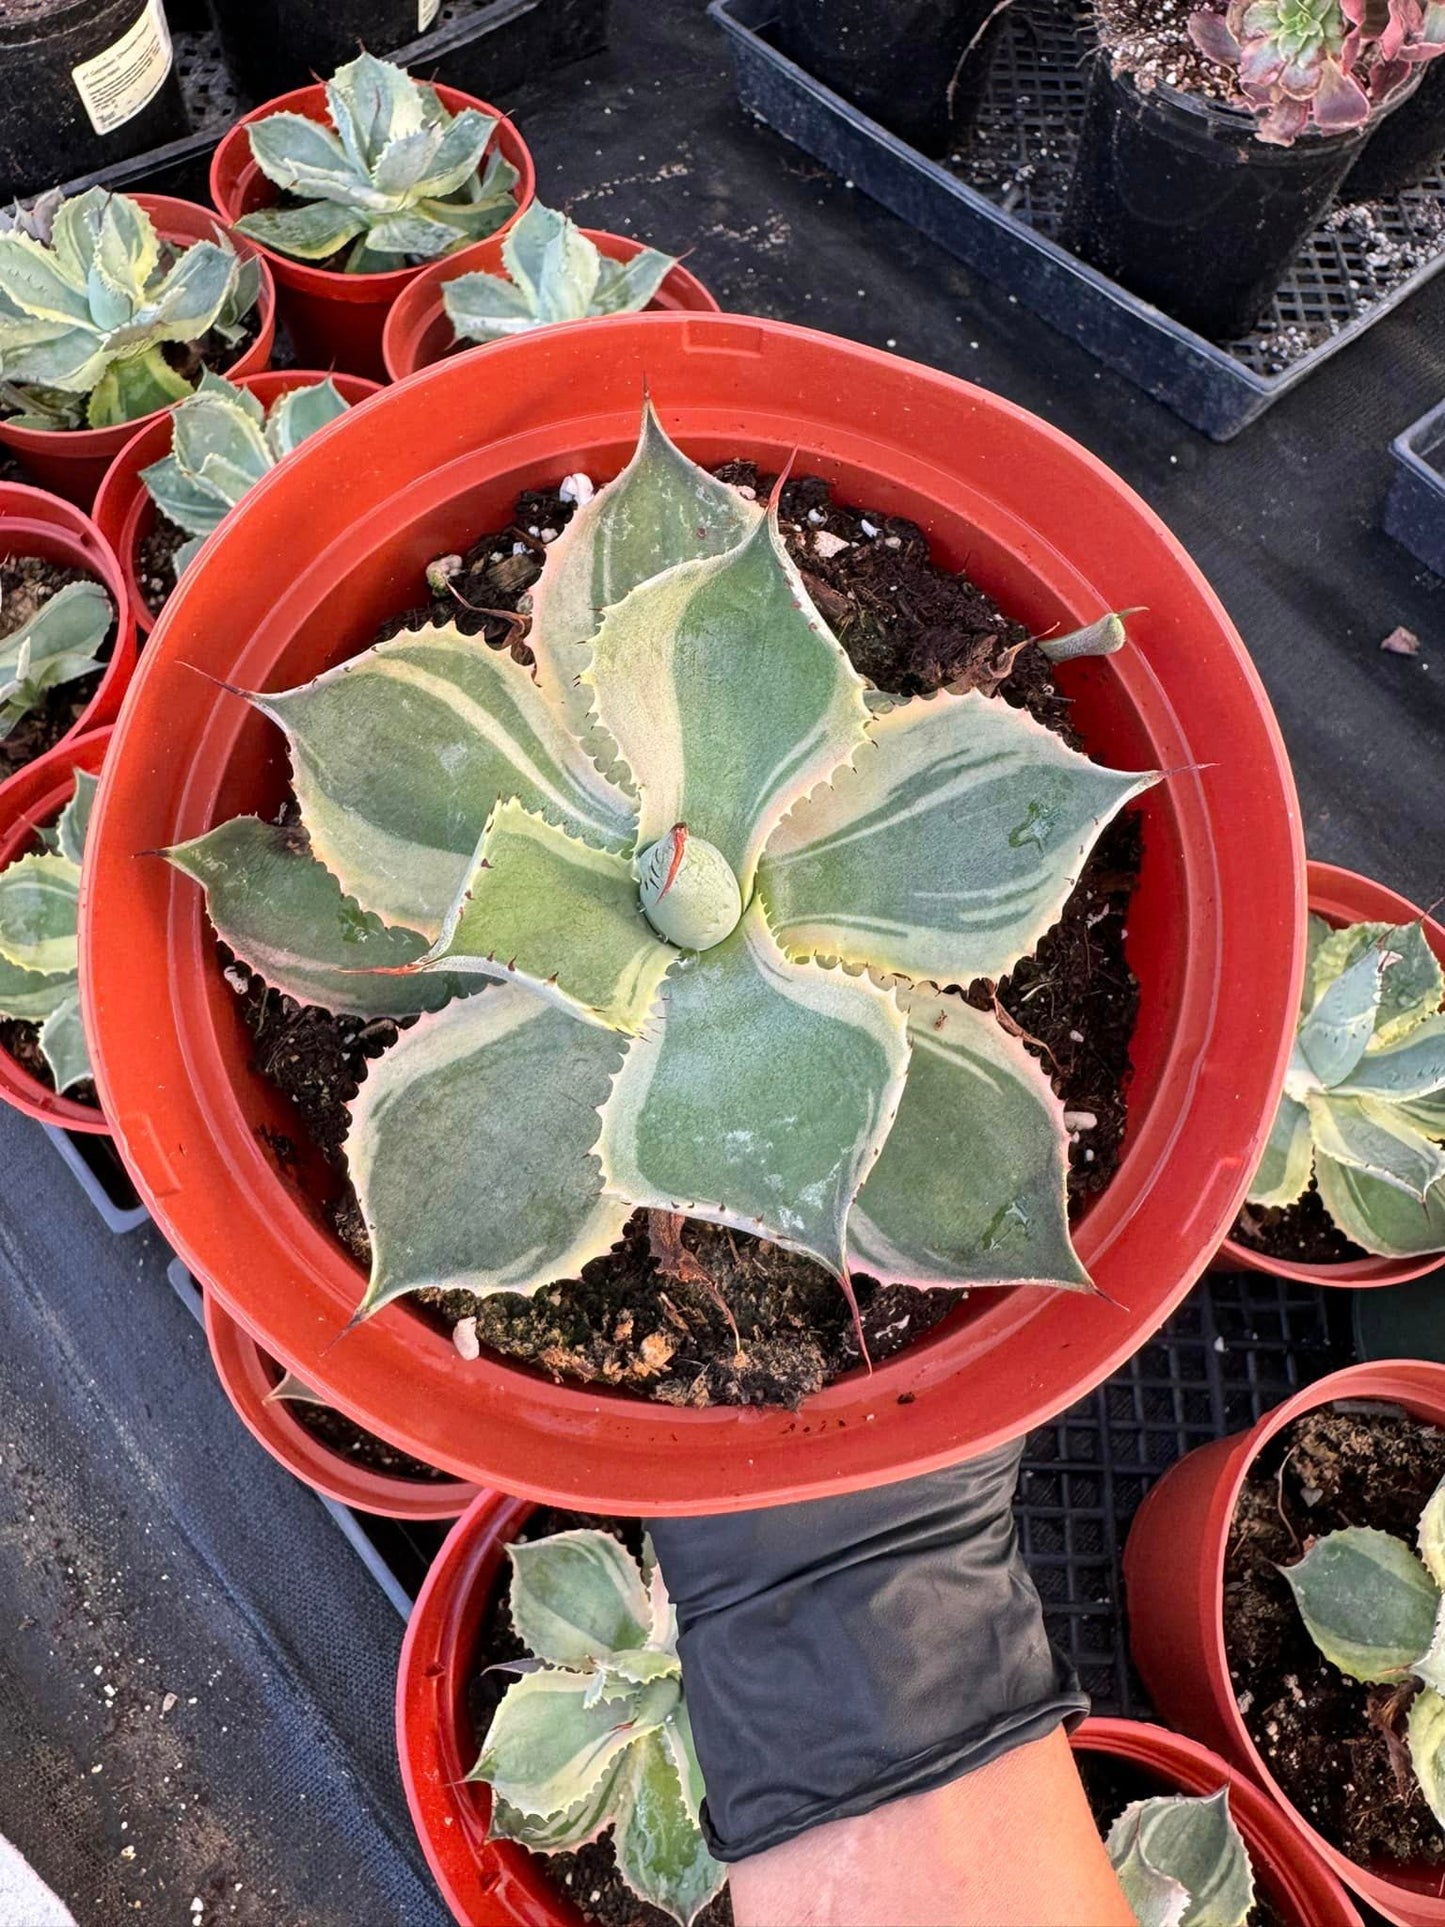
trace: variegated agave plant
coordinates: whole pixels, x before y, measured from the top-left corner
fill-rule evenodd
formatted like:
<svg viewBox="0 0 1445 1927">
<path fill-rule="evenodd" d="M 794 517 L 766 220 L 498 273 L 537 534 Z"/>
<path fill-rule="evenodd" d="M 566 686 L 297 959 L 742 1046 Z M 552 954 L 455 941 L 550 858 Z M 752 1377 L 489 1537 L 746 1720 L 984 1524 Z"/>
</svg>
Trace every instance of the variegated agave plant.
<svg viewBox="0 0 1445 1927">
<path fill-rule="evenodd" d="M 512 1569 L 509 1603 L 514 1629 L 535 1658 L 511 1668 L 521 1675 L 501 1700 L 470 1778 L 490 1785 L 493 1795 L 490 1834 L 544 1853 L 578 1848 L 611 1828 L 617 1870 L 638 1897 L 688 1927 L 726 1882 L 725 1870 L 708 1852 L 699 1821 L 704 1790 L 685 1701 L 675 1615 L 649 1543 L 640 1568 L 623 1546 L 601 1530 L 575 1530 L 507 1547 Z"/>
<path fill-rule="evenodd" d="M 250 698 L 287 733 L 306 840 L 252 818 L 235 819 L 169 855 L 206 887 L 215 930 L 263 979 L 302 1000 L 353 1013 L 424 1014 L 373 1067 L 354 1106 L 346 1155 L 373 1242 L 373 1271 L 359 1316 L 421 1286 L 532 1294 L 609 1251 L 637 1206 L 735 1226 L 818 1260 L 846 1283 L 850 1268 L 917 1286 L 1032 1283 L 1089 1289 L 1067 1232 L 1063 1114 L 1035 1061 L 989 1017 L 935 987 L 1002 976 L 1053 924 L 1102 825 L 1157 777 L 1100 768 L 1024 715 L 976 692 L 894 703 L 866 689 L 813 605 L 768 513 L 682 456 L 648 412 L 632 463 L 581 509 L 551 549 L 531 609 L 535 674 L 448 625 L 400 634 L 299 688 Z"/>
<path fill-rule="evenodd" d="M 98 779 L 81 770 L 75 771 L 75 791 L 54 829 L 42 833 L 45 849 L 23 857 L 0 872 L 0 1016 L 39 1024 L 39 1044 L 58 1092 L 63 1093 L 92 1074 L 81 1017 L 78 966 L 78 902 L 82 859 Z"/>
<path fill-rule="evenodd" d="M 626 262 L 610 259 L 564 214 L 533 201 L 507 232 L 500 244 L 506 275 L 476 272 L 460 275 L 442 288 L 444 309 L 459 338 L 485 343 L 552 324 L 603 315 L 636 312 L 648 307 L 676 259 L 646 247 Z"/>
<path fill-rule="evenodd" d="M 1131 1803 L 1113 1823 L 1105 1847 L 1139 1927 L 1246 1927 L 1255 1899 L 1254 1875 L 1248 1851 L 1230 1812 L 1227 1787 L 1208 1797 L 1154 1796 Z"/>
<path fill-rule="evenodd" d="M 4 741 L 52 689 L 84 677 L 101 666 L 101 652 L 115 624 L 115 609 L 107 592 L 99 583 L 87 580 L 67 583 L 37 609 L 31 618 L 0 640 L 0 741 Z"/>
</svg>

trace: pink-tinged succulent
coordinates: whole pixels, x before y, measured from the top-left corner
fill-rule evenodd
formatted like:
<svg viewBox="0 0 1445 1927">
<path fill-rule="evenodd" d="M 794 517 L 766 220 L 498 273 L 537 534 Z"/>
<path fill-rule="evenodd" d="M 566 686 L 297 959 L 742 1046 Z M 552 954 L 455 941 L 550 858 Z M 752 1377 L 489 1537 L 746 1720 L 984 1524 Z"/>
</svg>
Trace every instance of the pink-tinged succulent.
<svg viewBox="0 0 1445 1927">
<path fill-rule="evenodd" d="M 1189 18 L 1189 36 L 1208 59 L 1232 70 L 1240 93 L 1259 115 L 1258 137 L 1271 144 L 1289 145 L 1310 126 L 1324 135 L 1358 128 L 1394 103 L 1414 76 L 1417 65 L 1445 51 L 1445 0 L 1231 0 L 1223 13 L 1204 6 Z"/>
</svg>

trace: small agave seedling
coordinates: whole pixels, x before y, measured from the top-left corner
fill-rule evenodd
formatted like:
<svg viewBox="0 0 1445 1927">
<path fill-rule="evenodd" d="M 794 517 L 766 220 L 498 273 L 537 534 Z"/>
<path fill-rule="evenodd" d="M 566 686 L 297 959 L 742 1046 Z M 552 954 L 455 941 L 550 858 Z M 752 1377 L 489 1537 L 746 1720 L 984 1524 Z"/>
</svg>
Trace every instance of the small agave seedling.
<svg viewBox="0 0 1445 1927">
<path fill-rule="evenodd" d="M 373 1241 L 373 1272 L 358 1317 L 422 1286 L 533 1294 L 609 1251 L 639 1206 L 735 1226 L 817 1260 L 847 1285 L 850 1269 L 924 1287 L 1027 1283 L 1091 1289 L 1068 1235 L 1063 1111 L 1034 1059 L 989 1016 L 937 988 L 1003 976 L 1054 924 L 1103 824 L 1157 777 L 1099 767 L 1019 711 L 977 693 L 873 703 L 784 550 L 776 518 L 681 455 L 647 409 L 636 455 L 552 543 L 532 600 L 533 673 L 448 624 L 399 634 L 297 689 L 250 698 L 286 731 L 308 847 L 275 826 L 243 816 L 168 854 L 206 889 L 216 932 L 262 979 L 304 1001 L 359 1014 L 424 1014 L 371 1069 L 353 1109 L 347 1159 Z"/>
<path fill-rule="evenodd" d="M 1285 1085 L 1263 1159 L 1249 1191 L 1249 1202 L 1262 1206 L 1287 1206 L 1301 1198 L 1313 1176 L 1330 1218 L 1360 1248 L 1378 1255 L 1398 1257 L 1445 1250 L 1445 1018 L 1440 1009 L 1445 980 L 1418 921 L 1401 927 L 1366 922 L 1335 929 L 1312 914 L 1301 1013 Z"/>
<path fill-rule="evenodd" d="M 192 394 L 192 383 L 168 363 L 162 344 L 195 342 L 213 329 L 239 342 L 243 322 L 260 295 L 259 264 L 218 241 L 197 241 L 178 253 L 160 241 L 147 213 L 129 197 L 93 187 L 72 200 L 50 194 L 29 213 L 0 214 L 0 401 L 18 426 L 45 429 L 114 426 L 166 407 Z"/>
<path fill-rule="evenodd" d="M 39 1024 L 39 1044 L 59 1093 L 63 1093 L 92 1074 L 81 1017 L 78 971 L 78 902 L 82 860 L 97 779 L 77 769 L 74 794 L 53 831 L 44 833 L 45 850 L 24 856 L 0 873 L 0 1016 Z"/>
<path fill-rule="evenodd" d="M 142 471 L 142 479 L 159 510 L 192 537 L 175 552 L 176 576 L 187 567 L 205 540 L 245 493 L 303 440 L 348 408 L 331 380 L 289 391 L 274 401 L 268 414 L 253 394 L 207 372 L 193 395 L 174 411 L 171 453 Z"/>
<path fill-rule="evenodd" d="M 443 288 L 444 308 L 458 337 L 485 343 L 552 324 L 596 316 L 637 312 L 648 307 L 676 259 L 647 247 L 625 263 L 608 258 L 567 216 L 534 201 L 502 238 L 502 258 L 507 275 L 477 272 L 461 275 Z"/>
<path fill-rule="evenodd" d="M 544 1853 L 575 1849 L 612 1828 L 617 1870 L 636 1895 L 687 1927 L 723 1886 L 727 1873 L 708 1853 L 699 1823 L 703 1789 L 684 1693 L 674 1612 L 648 1543 L 641 1570 L 625 1548 L 603 1531 L 576 1530 L 508 1547 L 512 1570 L 509 1600 L 514 1629 L 536 1659 L 504 1694 L 470 1778 L 492 1787 L 491 1834 Z"/>
<path fill-rule="evenodd" d="M 1419 1688 L 1410 1701 L 1407 1722 L 1408 1754 L 1421 1791 L 1436 1818 L 1445 1827 L 1445 1484 L 1443 1480 L 1422 1510 L 1417 1530 L 1418 1554 L 1398 1536 L 1370 1527 L 1347 1527 L 1317 1539 L 1298 1563 L 1280 1569 L 1292 1592 L 1306 1628 L 1323 1656 L 1352 1680 Z"/>
<path fill-rule="evenodd" d="M 1230 1813 L 1227 1787 L 1208 1797 L 1160 1796 L 1131 1803 L 1114 1823 L 1105 1848 L 1139 1927 L 1244 1927 L 1254 1902 L 1254 1879 L 1248 1851 Z"/>
<path fill-rule="evenodd" d="M 98 667 L 101 650 L 113 626 L 115 612 L 108 593 L 94 581 L 79 581 L 67 584 L 41 606 L 27 624 L 0 640 L 0 742 L 6 739 L 49 690 L 86 675 Z"/>
<path fill-rule="evenodd" d="M 236 228 L 265 246 L 303 261 L 324 261 L 352 242 L 346 272 L 381 272 L 426 261 L 493 233 L 515 210 L 516 169 L 496 150 L 482 163 L 499 121 L 472 107 L 451 116 L 430 86 L 412 80 L 403 69 L 365 53 L 339 69 L 325 87 L 331 127 L 289 111 L 269 115 L 250 126 L 251 153 L 266 177 L 303 205 L 260 209 L 240 217 Z"/>
</svg>

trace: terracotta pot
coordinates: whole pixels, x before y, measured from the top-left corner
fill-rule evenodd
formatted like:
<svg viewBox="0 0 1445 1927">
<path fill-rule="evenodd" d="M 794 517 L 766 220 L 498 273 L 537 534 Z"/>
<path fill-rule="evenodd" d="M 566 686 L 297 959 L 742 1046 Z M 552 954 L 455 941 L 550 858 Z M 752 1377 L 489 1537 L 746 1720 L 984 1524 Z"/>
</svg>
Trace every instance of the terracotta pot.
<svg viewBox="0 0 1445 1927">
<path fill-rule="evenodd" d="M 169 414 L 152 417 L 112 461 L 97 492 L 93 512 L 95 523 L 120 560 L 132 617 L 139 635 L 146 637 L 156 621 L 141 589 L 139 573 L 139 547 L 155 525 L 157 510 L 142 478 L 142 470 L 171 452 L 172 426 Z M 266 410 L 284 393 L 332 379 L 344 400 L 352 406 L 380 391 L 380 384 L 358 376 L 289 369 L 242 377 L 234 384 L 256 396 Z"/>
<path fill-rule="evenodd" d="M 1106 1755 L 1159 1777 L 1164 1789 L 1192 1796 L 1208 1795 L 1227 1785 L 1231 1814 L 1245 1841 L 1254 1870 L 1257 1891 L 1269 1897 L 1288 1927 L 1361 1927 L 1360 1917 L 1345 1891 L 1275 1805 L 1236 1769 L 1200 1743 L 1155 1724 L 1108 1718 L 1087 1719 L 1070 1738 L 1076 1753 Z"/>
<path fill-rule="evenodd" d="M 753 317 L 652 314 L 550 328 L 433 366 L 325 428 L 247 496 L 177 591 L 153 634 L 99 804 L 86 993 L 104 1093 L 137 1184 L 189 1269 L 280 1359 L 370 1431 L 474 1482 L 608 1513 L 687 1512 L 774 1503 L 884 1482 L 980 1452 L 1057 1414 L 1129 1357 L 1184 1295 L 1233 1217 L 1273 1112 L 1293 1029 L 1303 957 L 1304 864 L 1289 764 L 1261 685 L 1223 610 L 1174 538 L 1110 470 L 1055 430 L 988 392 L 864 346 Z M 1132 648 L 1067 665 L 1062 680 L 1087 743 L 1106 760 L 1178 772 L 1143 799 L 1146 861 L 1130 918 L 1129 955 L 1143 987 L 1130 1096 L 1132 1130 L 1118 1174 L 1077 1226 L 1078 1248 L 1110 1299 L 1035 1289 L 977 1292 L 926 1338 L 872 1371 L 851 1373 L 794 1411 L 670 1408 L 606 1389 L 562 1385 L 490 1355 L 469 1362 L 411 1306 L 390 1306 L 336 1343 L 363 1289 L 357 1269 L 268 1151 L 261 1127 L 304 1137 L 280 1096 L 259 1078 L 195 886 L 138 856 L 284 798 L 287 762 L 281 736 L 209 679 L 281 688 L 354 653 L 417 598 L 425 562 L 509 521 L 516 494 L 576 470 L 611 476 L 632 452 L 645 379 L 671 431 L 704 463 L 738 457 L 827 474 L 843 499 L 918 520 L 945 566 L 963 568 L 1036 632 L 1144 603 Z"/>
<path fill-rule="evenodd" d="M 1389 1921 L 1405 1927 L 1443 1927 L 1445 1903 L 1440 1867 L 1401 1870 L 1368 1869 L 1347 1858 L 1315 1831 L 1278 1785 L 1244 1725 L 1230 1680 L 1223 1622 L 1223 1589 L 1227 1540 L 1241 1490 L 1252 1464 L 1269 1441 L 1296 1418 L 1341 1399 L 1389 1400 L 1434 1425 L 1445 1425 L 1445 1367 L 1418 1361 L 1394 1361 L 1349 1367 L 1315 1382 L 1270 1412 L 1251 1430 L 1200 1448 L 1180 1460 L 1148 1494 L 1136 1517 L 1125 1548 L 1124 1565 L 1132 1654 L 1160 1715 L 1223 1754 L 1261 1785 L 1334 1873 Z"/>
<path fill-rule="evenodd" d="M 55 821 L 74 792 L 74 770 L 97 774 L 110 744 L 111 730 L 107 725 L 84 734 L 73 732 L 0 786 L 0 872 L 29 851 L 36 831 Z M 0 1047 L 0 1099 L 25 1115 L 72 1132 L 109 1134 L 109 1124 L 100 1109 L 55 1092 L 50 1086 L 30 1074 L 8 1051 Z"/>
<path fill-rule="evenodd" d="M 12 448 L 33 479 L 85 509 L 89 507 L 108 465 L 137 432 L 162 417 L 165 411 L 155 412 L 109 428 L 59 431 L 22 428 L 0 417 L 0 443 Z M 149 214 L 161 239 L 186 246 L 200 240 L 225 239 L 239 254 L 250 256 L 264 253 L 242 236 L 228 231 L 211 210 L 171 197 L 139 193 L 130 197 Z M 274 338 L 276 291 L 265 259 L 261 260 L 261 288 L 256 313 L 259 328 L 256 337 L 224 373 L 230 379 L 260 371 L 268 367 Z"/>
<path fill-rule="evenodd" d="M 429 1521 L 454 1519 L 477 1499 L 477 1488 L 461 1481 L 428 1482 L 380 1472 L 334 1450 L 299 1421 L 288 1402 L 268 1398 L 281 1372 L 244 1329 L 207 1294 L 204 1298 L 206 1334 L 218 1376 L 240 1420 L 273 1458 L 314 1490 L 357 1510 L 401 1520 Z"/>
<path fill-rule="evenodd" d="M 1231 1237 L 1225 1237 L 1210 1267 L 1220 1272 L 1256 1271 L 1324 1287 L 1370 1288 L 1397 1285 L 1428 1274 L 1445 1263 L 1445 1253 L 1399 1258 L 1373 1256 L 1334 1264 L 1305 1263 L 1270 1257 Z M 1336 926 L 1363 921 L 1381 921 L 1399 925 L 1421 917 L 1423 913 L 1408 900 L 1371 879 L 1336 866 L 1310 861 L 1308 867 L 1308 908 Z M 1424 916 L 1424 931 L 1432 952 L 1445 965 L 1445 928 L 1431 917 Z"/>
<path fill-rule="evenodd" d="M 443 305 L 442 288 L 463 273 L 479 271 L 504 275 L 501 235 L 483 241 L 460 266 L 456 256 L 445 257 L 421 269 L 397 299 L 388 316 L 383 333 L 383 354 L 388 377 L 395 382 L 450 355 L 456 347 L 456 337 Z M 719 312 L 719 304 L 697 278 L 679 263 L 666 276 L 648 310 Z M 583 232 L 608 259 L 626 262 L 643 250 L 644 243 L 632 238 L 584 228 Z"/>
<path fill-rule="evenodd" d="M 309 366 L 342 369 L 377 380 L 386 378 L 381 345 L 384 322 L 392 303 L 422 269 L 406 268 L 383 273 L 349 274 L 322 268 L 261 247 L 279 288 L 281 311 L 300 360 Z M 229 223 L 275 201 L 277 190 L 252 159 L 248 130 L 254 122 L 280 111 L 297 113 L 330 126 L 324 86 L 318 83 L 272 99 L 231 125 L 212 156 L 209 179 L 212 201 Z M 535 190 L 535 169 L 528 149 L 511 121 L 501 117 L 493 142 L 520 174 L 515 193 L 517 213 L 529 205 Z M 451 114 L 470 107 L 499 118 L 499 110 L 470 95 L 438 84 L 435 92 Z M 469 263 L 483 241 L 445 257 L 452 265 Z"/>
</svg>

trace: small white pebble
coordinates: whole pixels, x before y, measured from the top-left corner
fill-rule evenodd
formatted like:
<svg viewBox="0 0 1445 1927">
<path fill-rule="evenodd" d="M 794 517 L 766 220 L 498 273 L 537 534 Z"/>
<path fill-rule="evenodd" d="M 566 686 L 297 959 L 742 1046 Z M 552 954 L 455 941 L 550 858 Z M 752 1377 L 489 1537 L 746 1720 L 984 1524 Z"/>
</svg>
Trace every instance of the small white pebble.
<svg viewBox="0 0 1445 1927">
<path fill-rule="evenodd" d="M 452 1337 L 456 1351 L 464 1360 L 476 1360 L 480 1354 L 480 1344 L 477 1334 L 475 1316 L 469 1316 L 458 1321 L 453 1328 Z"/>
<path fill-rule="evenodd" d="M 1072 1029 L 1068 1034 L 1070 1042 L 1081 1043 L 1084 1041 L 1084 1034 L 1076 1029 Z"/>
<path fill-rule="evenodd" d="M 527 533 L 533 538 L 537 540 L 540 536 L 540 531 L 538 526 L 529 526 Z"/>
<path fill-rule="evenodd" d="M 745 484 L 735 484 L 735 490 L 744 500 L 756 500 L 757 492 L 753 486 Z"/>
<path fill-rule="evenodd" d="M 559 530 L 549 526 L 542 529 L 540 537 L 541 541 L 545 544 L 550 544 L 558 538 Z"/>
<path fill-rule="evenodd" d="M 1094 1128 L 1097 1124 L 1097 1117 L 1094 1112 L 1083 1110 L 1065 1110 L 1064 1115 L 1065 1128 L 1071 1131 L 1080 1131 Z"/>
<path fill-rule="evenodd" d="M 177 1703 L 178 1696 L 173 1692 L 167 1692 L 162 1699 L 161 1708 L 162 1715 L 168 1714 Z"/>
<path fill-rule="evenodd" d="M 884 537 L 884 546 L 889 549 L 894 550 L 901 549 L 902 543 L 901 537 L 895 536 Z"/>
<path fill-rule="evenodd" d="M 120 1850 L 120 1857 L 128 1861 L 133 1860 L 136 1855 L 136 1847 L 132 1844 L 128 1844 Z"/>
<path fill-rule="evenodd" d="M 223 972 L 224 978 L 236 994 L 243 994 L 249 990 L 250 980 L 248 973 L 239 965 L 231 964 Z"/>
<path fill-rule="evenodd" d="M 894 349 L 898 346 L 896 338 L 888 337 L 885 344 L 890 349 Z"/>
<path fill-rule="evenodd" d="M 529 553 L 528 544 L 517 540 L 512 547 L 511 554 L 515 556 Z"/>
<path fill-rule="evenodd" d="M 852 546 L 848 541 L 825 529 L 818 529 L 813 536 L 813 546 L 818 555 L 828 560 Z"/>
<path fill-rule="evenodd" d="M 1213 1349 L 1219 1354 L 1224 1354 L 1226 1350 L 1226 1343 L 1223 1336 L 1217 1336 L 1213 1341 Z"/>
<path fill-rule="evenodd" d="M 863 534 L 871 538 L 875 537 L 880 533 L 880 529 L 865 518 L 860 520 L 860 527 Z"/>
<path fill-rule="evenodd" d="M 824 512 L 815 507 L 808 510 L 806 518 L 809 524 L 816 528 L 821 526 L 825 520 Z"/>
<path fill-rule="evenodd" d="M 590 477 L 584 472 L 578 471 L 565 476 L 558 490 L 560 500 L 581 506 L 591 500 L 595 493 L 595 487 Z"/>
</svg>

